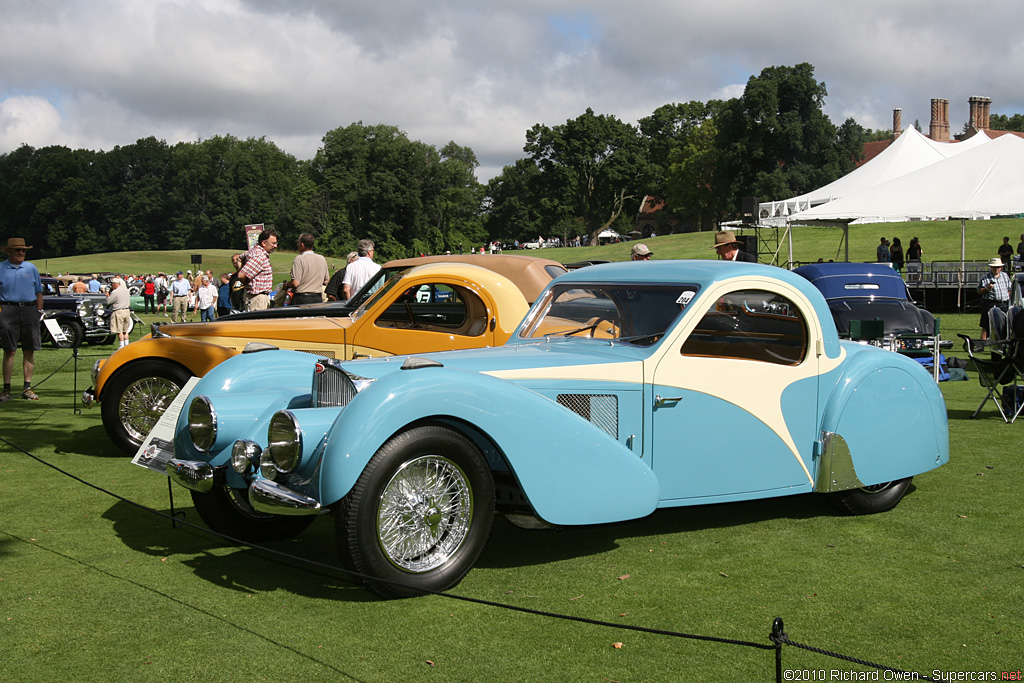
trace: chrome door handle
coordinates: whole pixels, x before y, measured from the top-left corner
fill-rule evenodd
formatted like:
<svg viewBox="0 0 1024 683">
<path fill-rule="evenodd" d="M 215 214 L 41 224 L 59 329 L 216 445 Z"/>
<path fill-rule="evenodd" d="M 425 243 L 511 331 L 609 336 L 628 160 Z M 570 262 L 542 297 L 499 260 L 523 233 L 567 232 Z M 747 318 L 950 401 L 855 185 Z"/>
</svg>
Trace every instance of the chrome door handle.
<svg viewBox="0 0 1024 683">
<path fill-rule="evenodd" d="M 663 397 L 660 395 L 655 395 L 655 407 L 659 407 L 668 403 L 675 403 L 681 401 L 684 397 Z"/>
</svg>

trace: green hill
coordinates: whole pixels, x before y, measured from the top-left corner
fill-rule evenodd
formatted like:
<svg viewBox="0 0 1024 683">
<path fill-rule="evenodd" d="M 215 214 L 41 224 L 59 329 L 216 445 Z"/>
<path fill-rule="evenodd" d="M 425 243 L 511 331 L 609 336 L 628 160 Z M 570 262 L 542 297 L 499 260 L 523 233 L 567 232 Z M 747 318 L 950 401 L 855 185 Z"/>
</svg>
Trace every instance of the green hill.
<svg viewBox="0 0 1024 683">
<path fill-rule="evenodd" d="M 234 251 L 223 249 L 103 253 L 34 261 L 41 271 L 53 273 L 85 273 L 106 271 L 140 274 L 160 271 L 173 272 L 192 268 L 191 257 L 195 253 L 202 257 L 202 269 L 212 269 L 215 274 L 231 270 L 230 256 Z M 912 237 L 917 236 L 923 247 L 925 261 L 954 261 L 960 259 L 961 221 L 930 221 L 924 222 L 874 224 L 850 227 L 849 259 L 856 262 L 873 261 L 879 238 L 899 236 L 905 250 Z M 1008 236 L 1015 247 L 1024 231 L 1024 218 L 966 222 L 966 257 L 970 260 L 986 260 L 994 256 L 1003 236 Z M 837 228 L 796 226 L 791 229 L 794 262 L 844 260 L 843 230 Z M 655 259 L 714 259 L 712 232 L 662 236 L 641 240 L 654 252 Z M 524 252 L 564 262 L 588 260 L 628 261 L 631 242 L 596 247 L 556 248 Z M 279 281 L 285 278 L 295 257 L 295 252 L 277 252 L 270 257 Z M 780 264 L 788 262 L 788 238 L 784 229 L 780 229 Z M 342 258 L 327 258 L 331 266 L 342 266 Z M 388 260 L 386 254 L 378 253 L 378 261 Z"/>
</svg>

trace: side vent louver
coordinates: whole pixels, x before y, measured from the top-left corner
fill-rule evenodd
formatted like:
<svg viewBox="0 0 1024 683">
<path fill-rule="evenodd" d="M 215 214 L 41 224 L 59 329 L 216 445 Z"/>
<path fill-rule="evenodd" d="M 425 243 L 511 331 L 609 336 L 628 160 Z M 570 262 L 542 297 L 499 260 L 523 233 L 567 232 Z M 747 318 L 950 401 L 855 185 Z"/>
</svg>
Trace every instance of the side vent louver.
<svg viewBox="0 0 1024 683">
<path fill-rule="evenodd" d="M 618 439 L 618 416 L 617 395 L 570 394 L 558 394 L 557 403 L 573 411 L 607 433 L 614 438 Z"/>
</svg>

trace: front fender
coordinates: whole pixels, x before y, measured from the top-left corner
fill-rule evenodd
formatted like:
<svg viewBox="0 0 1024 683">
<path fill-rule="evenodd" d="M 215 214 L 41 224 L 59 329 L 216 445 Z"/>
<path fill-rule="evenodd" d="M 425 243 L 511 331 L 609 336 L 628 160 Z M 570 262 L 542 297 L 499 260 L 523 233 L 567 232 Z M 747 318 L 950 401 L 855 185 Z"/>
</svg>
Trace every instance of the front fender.
<svg viewBox="0 0 1024 683">
<path fill-rule="evenodd" d="M 611 522 L 647 516 L 658 506 L 659 488 L 655 474 L 632 452 L 575 413 L 519 385 L 487 375 L 438 367 L 415 369 L 386 374 L 358 394 L 344 410 L 325 443 L 320 476 L 320 501 L 329 506 L 346 495 L 377 450 L 392 436 L 414 422 L 433 419 L 468 423 L 492 441 L 503 455 L 537 514 L 550 523 L 567 525 Z"/>
<path fill-rule="evenodd" d="M 169 360 L 182 366 L 196 376 L 202 377 L 222 362 L 239 353 L 215 344 L 187 339 L 168 337 L 155 338 L 148 336 L 119 349 L 103 362 L 97 375 L 96 396 L 101 399 L 104 387 L 119 370 L 128 364 L 136 361 L 150 359 Z"/>
<path fill-rule="evenodd" d="M 273 414 L 283 408 L 294 409 L 309 408 L 312 400 L 311 391 L 314 369 L 318 359 L 314 355 L 289 351 L 265 351 L 238 355 L 212 368 L 192 390 L 178 419 L 175 432 L 175 457 L 182 459 L 197 459 L 207 461 L 216 466 L 229 464 L 232 444 L 240 438 L 255 438 L 262 446 L 266 446 L 266 428 Z M 193 447 L 188 430 L 188 409 L 193 399 L 201 395 L 209 397 L 217 416 L 218 431 L 214 445 L 205 453 L 200 453 Z M 245 484 L 239 479 L 235 484 L 241 488 Z"/>
<path fill-rule="evenodd" d="M 857 479 L 864 485 L 873 485 L 916 475 L 944 464 L 949 458 L 948 421 L 943 397 L 931 374 L 914 361 L 899 354 L 870 347 L 862 347 L 851 352 L 847 364 L 826 402 L 821 430 L 841 435 L 848 447 Z"/>
</svg>

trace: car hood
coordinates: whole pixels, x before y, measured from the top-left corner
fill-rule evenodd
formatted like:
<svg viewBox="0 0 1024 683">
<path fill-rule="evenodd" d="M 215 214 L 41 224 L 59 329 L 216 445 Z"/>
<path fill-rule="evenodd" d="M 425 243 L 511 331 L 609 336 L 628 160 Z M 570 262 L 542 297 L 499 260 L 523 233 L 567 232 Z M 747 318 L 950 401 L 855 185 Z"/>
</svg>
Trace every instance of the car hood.
<svg viewBox="0 0 1024 683">
<path fill-rule="evenodd" d="M 439 363 L 447 368 L 472 372 L 496 374 L 511 373 L 521 374 L 523 370 L 563 367 L 592 366 L 641 361 L 650 355 L 651 349 L 603 342 L 568 340 L 511 343 L 501 347 L 474 349 L 372 359 L 361 359 L 343 363 L 344 368 L 352 373 L 368 379 L 375 379 L 399 370 L 410 359 Z"/>
<path fill-rule="evenodd" d="M 204 323 L 180 323 L 160 326 L 160 332 L 175 337 L 215 342 L 219 339 L 252 339 L 272 344 L 276 340 L 305 341 L 315 341 L 321 339 L 336 341 L 340 330 L 347 329 L 352 323 L 352 318 L 324 318 L 316 317 L 304 318 L 245 320 L 233 320 L 229 317 L 223 321 Z"/>
</svg>

